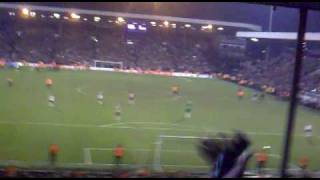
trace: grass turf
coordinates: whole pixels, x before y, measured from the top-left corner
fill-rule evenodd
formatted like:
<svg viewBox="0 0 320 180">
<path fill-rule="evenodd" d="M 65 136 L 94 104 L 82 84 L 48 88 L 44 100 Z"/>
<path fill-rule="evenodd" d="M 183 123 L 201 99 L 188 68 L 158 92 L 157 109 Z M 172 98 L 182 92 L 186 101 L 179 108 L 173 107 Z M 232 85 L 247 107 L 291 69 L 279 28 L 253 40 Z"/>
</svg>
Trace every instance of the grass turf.
<svg viewBox="0 0 320 180">
<path fill-rule="evenodd" d="M 267 96 L 263 102 L 251 102 L 252 89 L 245 89 L 246 97 L 242 100 L 238 100 L 235 96 L 237 85 L 219 80 L 167 77 L 88 71 L 61 71 L 57 72 L 47 71 L 38 72 L 25 69 L 20 71 L 1 69 L 0 75 L 0 159 L 3 163 L 9 160 L 23 161 L 30 165 L 47 161 L 47 150 L 50 143 L 57 143 L 60 148 L 58 160 L 59 164 L 84 163 L 84 148 L 111 148 L 118 144 L 122 144 L 126 150 L 123 163 L 132 164 L 152 164 L 156 141 L 159 135 L 196 136 L 203 136 L 208 133 L 227 132 L 238 129 L 248 132 L 252 142 L 251 148 L 254 150 L 266 145 L 272 146 L 269 152 L 275 156 L 269 157 L 268 167 L 275 168 L 279 166 L 279 156 L 282 150 L 283 132 L 285 125 L 288 102 L 276 101 L 273 96 Z M 171 165 L 163 168 L 173 169 L 198 168 L 190 166 L 207 165 L 196 152 L 195 146 L 196 140 L 178 139 L 163 139 L 161 155 L 161 165 Z M 299 107 L 297 116 L 290 163 L 295 165 L 299 156 L 306 155 L 310 157 L 310 167 L 315 169 L 320 160 L 318 155 L 319 147 L 318 137 L 314 137 L 314 144 L 310 145 L 302 135 L 303 126 L 307 123 L 312 123 L 315 131 L 320 127 L 319 113 L 303 107 Z M 90 153 L 93 164 L 100 163 L 108 164 L 113 163 L 111 150 L 99 150 L 91 149 Z M 188 120 L 183 120 L 183 116 L 185 105 L 188 100 L 192 100 L 192 118 Z M 122 109 L 122 119 L 120 124 L 113 118 L 114 106 L 120 102 Z M 175 84 L 179 84 L 181 92 L 181 97 L 177 99 L 172 98 L 170 87 Z M 136 93 L 136 105 L 128 105 L 128 90 Z M 47 97 L 50 93 L 56 96 L 56 107 L 49 107 L 47 103 Z M 96 94 L 100 91 L 104 91 L 104 105 L 99 105 L 96 100 Z M 52 78 L 54 83 L 52 88 L 48 89 L 43 83 L 47 77 Z M 6 80 L 7 76 L 14 80 L 13 87 L 8 87 Z M 249 167 L 254 167 L 253 157 Z"/>
</svg>

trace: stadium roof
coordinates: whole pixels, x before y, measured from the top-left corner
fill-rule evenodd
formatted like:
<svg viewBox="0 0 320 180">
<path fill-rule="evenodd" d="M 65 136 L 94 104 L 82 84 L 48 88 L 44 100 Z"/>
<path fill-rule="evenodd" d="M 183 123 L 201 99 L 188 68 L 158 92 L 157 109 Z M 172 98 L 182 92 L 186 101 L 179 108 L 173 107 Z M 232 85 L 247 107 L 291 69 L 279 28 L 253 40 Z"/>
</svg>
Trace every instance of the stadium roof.
<svg viewBox="0 0 320 180">
<path fill-rule="evenodd" d="M 236 35 L 237 37 L 250 38 L 271 39 L 290 40 L 297 40 L 297 33 L 291 32 L 240 32 L 242 31 L 236 33 Z M 305 40 L 308 41 L 320 41 L 320 33 L 306 33 L 305 36 Z"/>
<path fill-rule="evenodd" d="M 300 8 L 298 9 L 303 8 L 313 10 L 320 10 L 320 3 L 318 2 L 256 2 L 254 3 L 261 4 L 277 6 L 280 6 L 294 8 Z"/>
<path fill-rule="evenodd" d="M 94 10 L 90 10 L 74 8 L 65 8 L 49 6 L 26 5 L 19 4 L 13 3 L 0 3 L 0 8 L 15 9 L 20 9 L 26 7 L 30 8 L 30 9 L 39 11 L 60 12 L 68 13 L 72 12 L 80 14 L 94 15 L 107 16 L 121 17 L 128 18 L 144 19 L 149 20 L 155 20 L 168 21 L 188 23 L 207 25 L 210 24 L 220 26 L 226 26 L 240 28 L 244 28 L 253 31 L 262 31 L 262 26 L 246 23 L 244 23 L 225 21 L 209 20 L 189 18 L 174 17 L 170 16 L 165 16 L 151 15 L 131 13 L 127 13 L 108 11 Z"/>
<path fill-rule="evenodd" d="M 291 32 L 242 32 L 240 31 L 236 33 L 237 38 L 238 37 L 251 38 L 271 39 L 291 40 L 297 40 L 297 33 Z M 262 3 L 257 3 L 260 4 L 270 5 L 277 6 L 282 6 L 292 8 L 296 8 L 301 9 L 301 8 L 313 10 L 320 10 L 320 3 L 307 2 L 303 3 L 299 2 L 288 2 L 284 3 L 278 2 L 260 2 Z M 320 41 L 320 33 L 305 33 L 305 40 L 308 41 Z"/>
</svg>

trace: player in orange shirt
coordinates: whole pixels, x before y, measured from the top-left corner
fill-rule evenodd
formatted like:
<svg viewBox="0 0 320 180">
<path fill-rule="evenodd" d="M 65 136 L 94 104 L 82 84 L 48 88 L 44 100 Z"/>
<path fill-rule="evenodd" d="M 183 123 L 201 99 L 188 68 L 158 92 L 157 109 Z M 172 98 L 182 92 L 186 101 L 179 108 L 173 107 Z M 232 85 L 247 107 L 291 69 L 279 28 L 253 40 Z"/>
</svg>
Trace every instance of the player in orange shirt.
<svg viewBox="0 0 320 180">
<path fill-rule="evenodd" d="M 114 159 L 115 163 L 117 167 L 119 166 L 122 160 L 123 154 L 124 152 L 122 151 L 124 151 L 121 145 L 117 145 L 114 149 L 113 151 Z"/>
<path fill-rule="evenodd" d="M 45 84 L 49 89 L 53 84 L 53 83 L 52 79 L 48 78 L 45 80 Z"/>
<path fill-rule="evenodd" d="M 242 99 L 245 93 L 244 92 L 242 88 L 240 86 L 237 91 L 237 94 L 236 94 L 238 98 L 238 99 Z"/>
<path fill-rule="evenodd" d="M 256 157 L 257 167 L 258 173 L 261 174 L 262 172 L 262 168 L 264 168 L 266 164 L 266 162 L 268 159 L 267 153 L 266 153 L 264 149 L 263 148 L 260 152 L 256 153 Z"/>
<path fill-rule="evenodd" d="M 51 165 L 55 165 L 55 164 L 57 158 L 57 154 L 59 150 L 58 146 L 55 144 L 51 144 L 49 147 L 49 158 Z"/>
<path fill-rule="evenodd" d="M 303 176 L 306 177 L 306 168 L 307 170 L 309 160 L 307 156 L 303 156 L 299 158 L 298 163 L 298 164 L 302 171 Z"/>
<path fill-rule="evenodd" d="M 179 87 L 177 85 L 173 85 L 172 87 L 171 85 L 171 91 L 174 96 L 178 97 L 179 93 Z"/>
<path fill-rule="evenodd" d="M 303 156 L 299 158 L 298 164 L 301 169 L 305 170 L 307 168 L 309 159 L 307 158 L 309 157 Z"/>
</svg>

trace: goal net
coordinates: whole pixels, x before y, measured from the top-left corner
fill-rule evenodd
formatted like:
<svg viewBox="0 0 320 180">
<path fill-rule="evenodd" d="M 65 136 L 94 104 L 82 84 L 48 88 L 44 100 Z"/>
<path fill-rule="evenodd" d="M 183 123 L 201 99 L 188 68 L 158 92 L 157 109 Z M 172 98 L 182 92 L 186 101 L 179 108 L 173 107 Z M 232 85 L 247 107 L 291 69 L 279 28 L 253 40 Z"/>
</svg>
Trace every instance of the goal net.
<svg viewBox="0 0 320 180">
<path fill-rule="evenodd" d="M 164 168 L 169 170 L 172 169 L 177 170 L 181 169 L 206 170 L 209 168 L 205 162 L 200 156 L 197 149 L 197 145 L 201 139 L 207 139 L 207 137 L 191 136 L 187 136 L 165 135 L 160 135 L 157 140 L 155 144 L 154 156 L 153 165 L 153 169 L 156 171 L 160 171 L 164 170 Z"/>
<path fill-rule="evenodd" d="M 123 67 L 123 62 L 119 61 L 106 61 L 98 60 L 94 60 L 94 67 L 101 68 L 113 68 L 122 69 Z"/>
</svg>

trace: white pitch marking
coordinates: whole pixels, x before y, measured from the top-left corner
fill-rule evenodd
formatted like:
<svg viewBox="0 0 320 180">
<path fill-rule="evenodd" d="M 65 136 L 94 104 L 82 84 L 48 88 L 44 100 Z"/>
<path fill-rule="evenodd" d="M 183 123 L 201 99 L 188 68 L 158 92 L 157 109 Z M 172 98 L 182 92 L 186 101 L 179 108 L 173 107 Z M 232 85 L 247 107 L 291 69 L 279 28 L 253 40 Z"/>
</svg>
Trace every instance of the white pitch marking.
<svg viewBox="0 0 320 180">
<path fill-rule="evenodd" d="M 163 152 L 178 153 L 194 153 L 197 151 L 190 151 L 174 150 L 160 150 Z M 110 151 L 114 149 L 115 148 L 94 148 L 91 147 L 87 148 L 83 148 L 85 149 L 96 151 Z M 134 151 L 149 152 L 154 150 L 152 149 L 143 148 L 137 149 L 130 149 L 126 148 L 126 150 L 130 151 Z"/>
<path fill-rule="evenodd" d="M 203 132 L 203 130 L 199 128 L 189 129 L 183 128 L 185 129 L 169 128 L 149 128 L 141 127 L 121 126 L 113 126 L 114 124 L 112 126 L 108 127 L 100 127 L 103 125 L 99 125 L 79 124 L 68 124 L 58 123 L 38 122 L 23 122 L 5 121 L 0 121 L 0 124 L 4 124 L 21 125 L 40 125 L 49 126 L 66 127 L 95 128 L 105 128 L 124 129 L 129 129 L 142 130 L 140 129 L 147 130 L 159 130 L 176 131 Z M 276 133 L 256 132 L 246 132 L 246 134 L 266 136 L 283 136 L 283 134 L 281 133 Z M 219 132 L 223 133 L 223 132 L 224 131 L 217 131 L 209 130 L 212 132 Z M 304 135 L 295 135 L 293 136 L 300 137 L 304 137 Z M 232 133 L 232 131 L 228 131 L 230 132 L 224 132 L 224 133 Z"/>
<path fill-rule="evenodd" d="M 98 126 L 102 128 L 115 126 L 116 125 L 120 125 L 125 124 L 120 122 L 118 123 L 105 124 Z"/>
<path fill-rule="evenodd" d="M 76 88 L 76 91 L 81 94 L 87 95 L 88 94 L 84 92 L 83 93 L 82 88 Z"/>
</svg>

